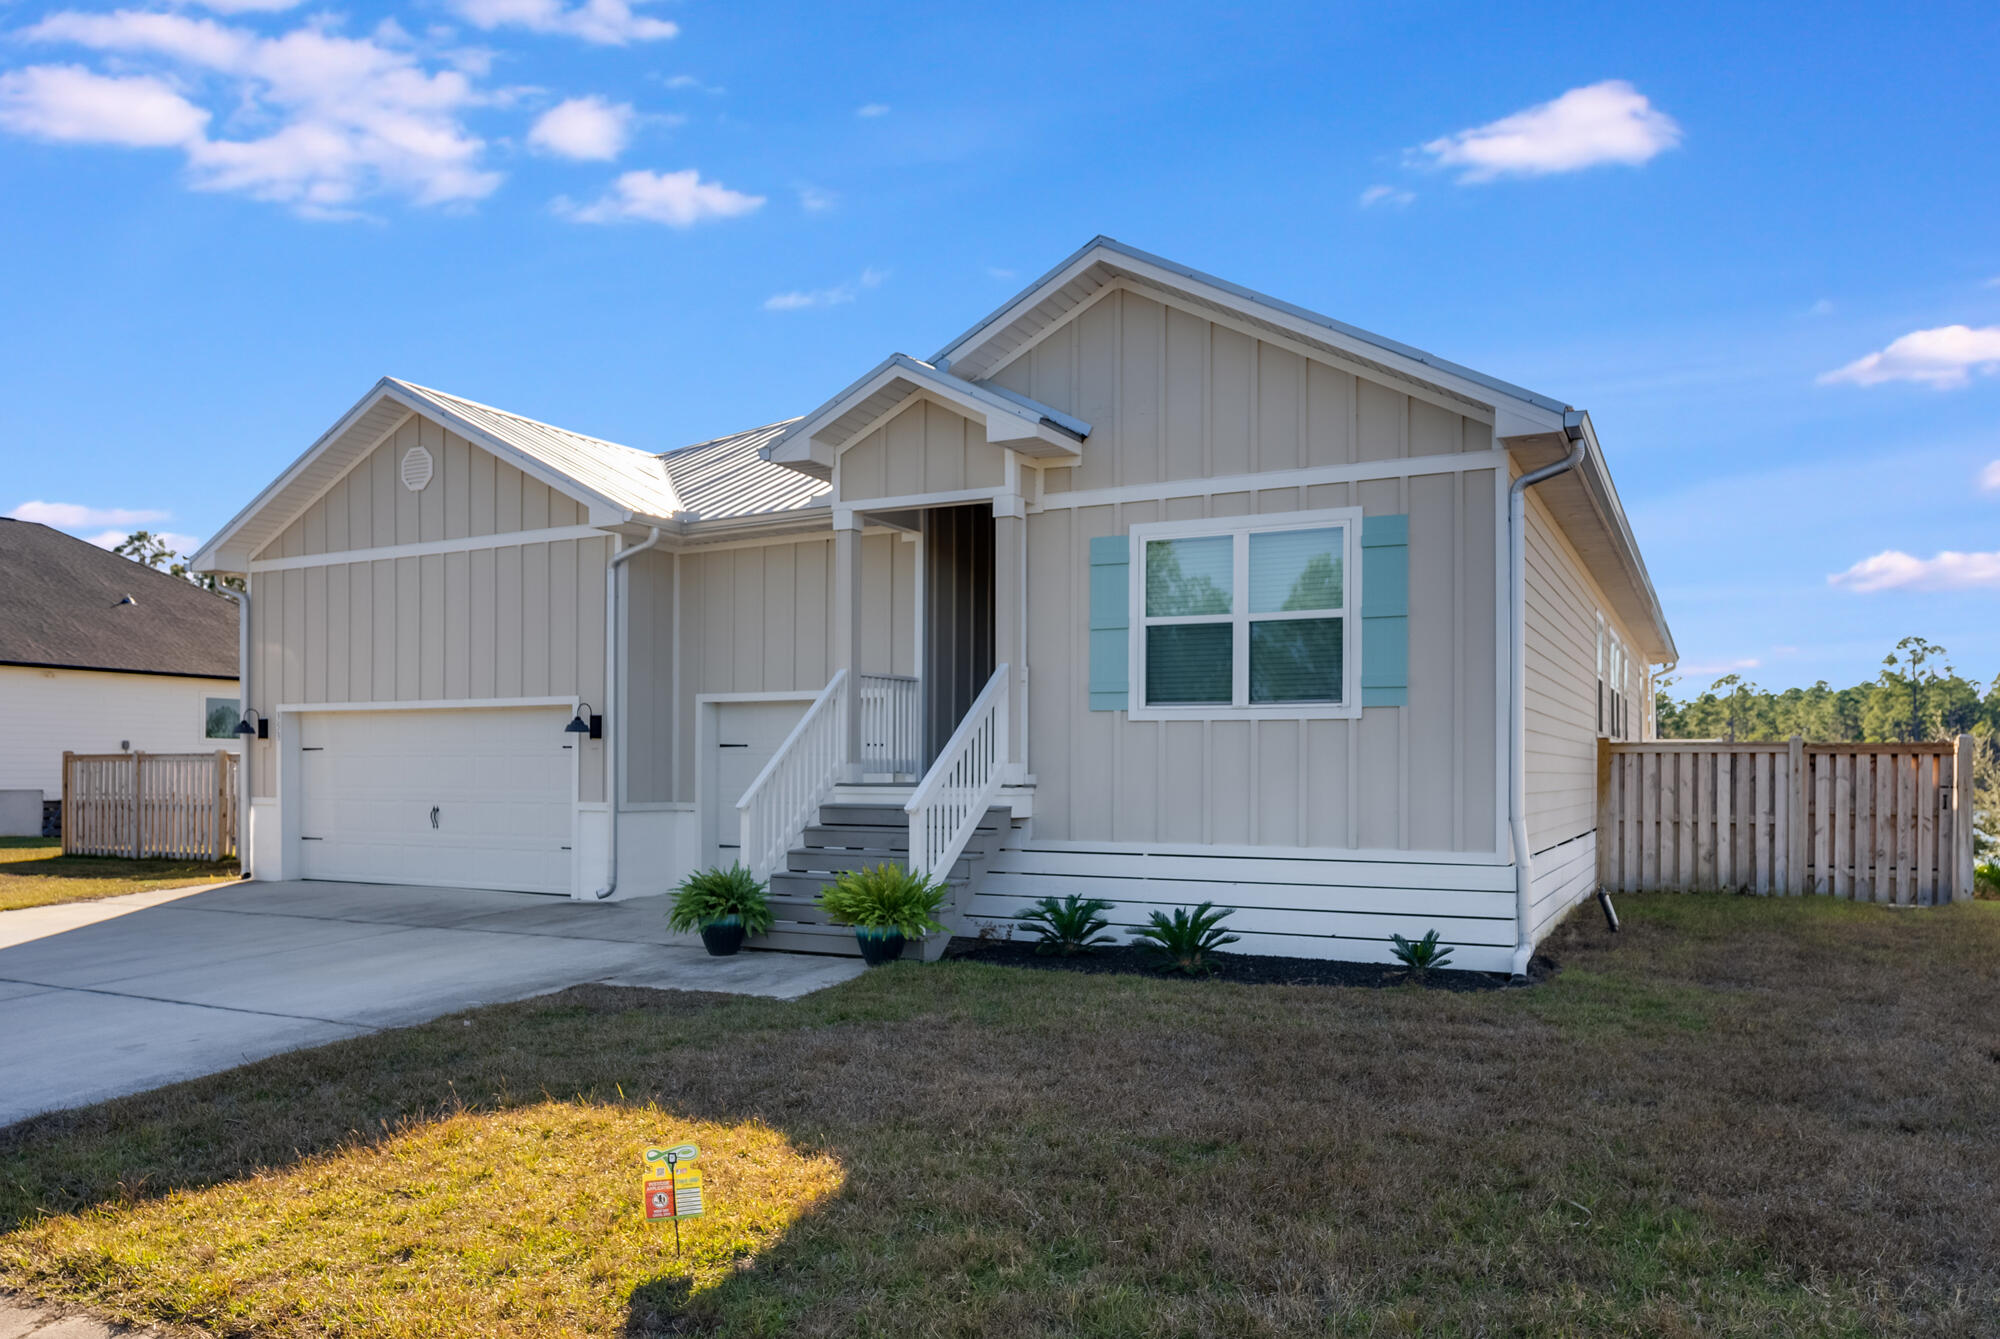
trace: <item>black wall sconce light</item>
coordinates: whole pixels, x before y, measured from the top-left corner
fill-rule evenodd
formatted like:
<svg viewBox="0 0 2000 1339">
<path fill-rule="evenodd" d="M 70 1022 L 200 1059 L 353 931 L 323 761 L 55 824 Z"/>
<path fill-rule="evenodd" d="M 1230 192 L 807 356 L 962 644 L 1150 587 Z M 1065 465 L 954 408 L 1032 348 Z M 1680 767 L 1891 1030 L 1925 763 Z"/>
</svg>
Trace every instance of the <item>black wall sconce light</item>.
<svg viewBox="0 0 2000 1339">
<path fill-rule="evenodd" d="M 587 735 L 592 740 L 602 739 L 602 714 L 592 714 L 589 702 L 582 702 L 579 707 L 578 712 L 564 728 L 566 733 Z"/>
<path fill-rule="evenodd" d="M 269 739 L 268 721 L 256 709 L 250 708 L 243 712 L 233 733 L 246 738 L 252 735 L 259 739 Z M 254 726 L 251 718 L 256 717 Z"/>
</svg>

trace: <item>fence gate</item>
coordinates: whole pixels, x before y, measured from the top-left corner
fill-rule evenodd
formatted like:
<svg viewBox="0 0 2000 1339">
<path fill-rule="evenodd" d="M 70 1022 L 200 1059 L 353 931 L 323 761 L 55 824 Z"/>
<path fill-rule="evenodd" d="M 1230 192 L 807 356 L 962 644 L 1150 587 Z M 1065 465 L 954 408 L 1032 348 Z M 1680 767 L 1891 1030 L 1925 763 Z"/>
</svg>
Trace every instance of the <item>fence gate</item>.
<svg viewBox="0 0 2000 1339">
<path fill-rule="evenodd" d="M 1601 883 L 1612 892 L 1721 890 L 1822 895 L 1904 905 L 1930 905 L 1973 897 L 1973 737 L 1963 734 L 1957 740 L 1906 744 L 1690 741 L 1600 742 L 1598 851 Z"/>
<path fill-rule="evenodd" d="M 237 853 L 237 755 L 225 749 L 209 754 L 63 754 L 62 846 L 65 854 L 220 861 Z"/>
</svg>

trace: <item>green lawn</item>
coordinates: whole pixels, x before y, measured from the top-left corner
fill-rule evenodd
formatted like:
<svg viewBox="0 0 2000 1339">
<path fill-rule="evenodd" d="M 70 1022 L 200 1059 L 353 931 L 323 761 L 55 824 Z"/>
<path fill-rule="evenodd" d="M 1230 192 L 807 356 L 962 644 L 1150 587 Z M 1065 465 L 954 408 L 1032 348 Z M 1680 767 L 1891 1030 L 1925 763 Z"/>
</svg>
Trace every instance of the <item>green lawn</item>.
<svg viewBox="0 0 2000 1339">
<path fill-rule="evenodd" d="M 129 1317 L 271 1336 L 655 1334 L 800 1335 L 1992 1335 L 2000 1323 L 2000 905 L 1904 911 L 1815 899 L 1621 898 L 1626 930 L 1614 939 L 1588 907 L 1552 943 L 1563 970 L 1543 987 L 1487 993 L 1248 986 L 1011 970 L 974 964 L 899 965 L 794 1004 L 592 987 L 272 1059 L 233 1072 L 0 1131 L 0 1285 Z M 713 1215 L 688 1225 L 679 1257 L 670 1231 L 638 1221 L 637 1155 L 646 1143 L 700 1142 Z"/>
<path fill-rule="evenodd" d="M 168 860 L 134 860 L 104 857 L 63 857 L 59 839 L 29 837 L 0 838 L 0 911 L 94 899 L 129 893 L 217 882 L 237 877 L 236 861 L 214 863 Z"/>
</svg>

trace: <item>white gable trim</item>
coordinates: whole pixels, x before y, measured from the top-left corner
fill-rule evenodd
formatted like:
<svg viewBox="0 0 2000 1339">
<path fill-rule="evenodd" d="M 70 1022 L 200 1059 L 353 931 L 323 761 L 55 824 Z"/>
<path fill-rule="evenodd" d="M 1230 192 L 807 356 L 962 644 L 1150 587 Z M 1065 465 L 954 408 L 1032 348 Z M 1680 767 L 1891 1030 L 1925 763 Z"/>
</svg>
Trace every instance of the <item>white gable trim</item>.
<svg viewBox="0 0 2000 1339">
<path fill-rule="evenodd" d="M 1562 403 L 1416 349 L 1100 236 L 942 349 L 931 362 L 946 372 L 980 350 L 1046 299 L 1096 265 L 1102 264 L 1115 276 L 1130 275 L 1160 289 L 1180 293 L 1270 325 L 1310 343 L 1326 347 L 1410 381 L 1432 386 L 1478 404 L 1493 406 L 1504 435 L 1543 430 L 1561 421 Z M 982 380 L 992 370 L 980 368 L 975 376 Z"/>
<path fill-rule="evenodd" d="M 620 524 L 635 519 L 632 512 L 527 454 L 493 437 L 431 400 L 409 394 L 391 378 L 384 378 L 194 554 L 192 565 L 199 572 L 247 573 L 251 559 L 414 415 L 428 417 L 482 449 L 586 507 L 593 527 Z M 388 405 L 402 410 L 387 427 L 356 434 L 371 414 Z M 336 466 L 328 477 L 312 480 L 313 467 L 329 460 Z"/>
<path fill-rule="evenodd" d="M 1003 389 L 970 383 L 905 355 L 896 354 L 789 428 L 764 449 L 766 459 L 781 464 L 813 464 L 830 471 L 840 451 L 919 396 L 983 425 L 988 441 L 1034 457 L 1076 458 L 1091 426 L 1086 422 Z M 865 427 L 834 440 L 822 435 L 850 411 L 884 390 L 894 392 L 900 384 L 903 392 L 892 406 L 871 416 Z"/>
</svg>

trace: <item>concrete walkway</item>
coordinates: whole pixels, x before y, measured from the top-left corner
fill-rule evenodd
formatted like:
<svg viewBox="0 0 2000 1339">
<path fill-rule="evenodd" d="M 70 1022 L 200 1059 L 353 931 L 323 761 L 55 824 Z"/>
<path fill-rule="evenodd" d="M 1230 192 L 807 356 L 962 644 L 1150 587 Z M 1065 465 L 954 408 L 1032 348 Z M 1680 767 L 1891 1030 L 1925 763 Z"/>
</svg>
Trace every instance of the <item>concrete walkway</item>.
<svg viewBox="0 0 2000 1339">
<path fill-rule="evenodd" d="M 82 1105 L 217 1071 L 277 1053 L 588 983 L 741 993 L 791 999 L 860 974 L 859 959 L 755 952 L 722 959 L 708 957 L 695 939 L 667 932 L 663 898 L 589 905 L 529 894 L 380 885 L 288 882 L 231 884 L 187 895 L 145 894 L 70 907 L 0 912 L 0 1127 L 47 1110 Z M 79 923 L 40 914 L 66 911 Z"/>
<path fill-rule="evenodd" d="M 44 1307 L 0 1294 L 0 1339 L 154 1339 L 164 1332 L 150 1329 L 130 1328 L 99 1320 L 77 1311 Z"/>
</svg>

